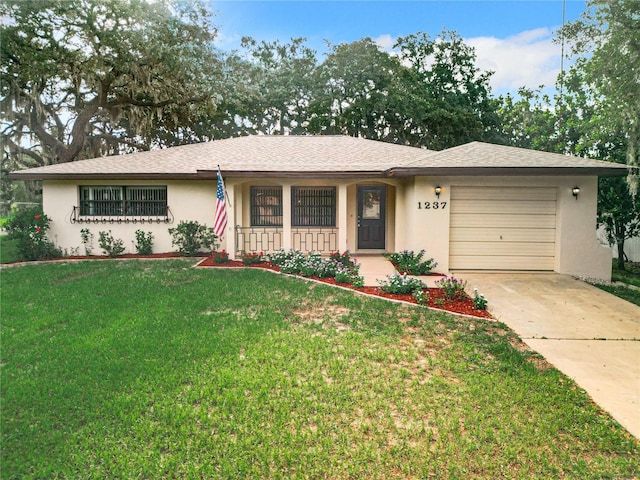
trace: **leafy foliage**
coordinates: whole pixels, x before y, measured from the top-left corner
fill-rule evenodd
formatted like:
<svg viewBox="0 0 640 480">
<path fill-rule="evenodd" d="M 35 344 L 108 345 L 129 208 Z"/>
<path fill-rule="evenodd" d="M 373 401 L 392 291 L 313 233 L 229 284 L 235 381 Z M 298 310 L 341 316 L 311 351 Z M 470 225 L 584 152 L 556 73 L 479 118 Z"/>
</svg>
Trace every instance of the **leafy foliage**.
<svg viewBox="0 0 640 480">
<path fill-rule="evenodd" d="M 168 229 L 169 233 L 172 237 L 172 245 L 178 248 L 179 253 L 188 256 L 193 256 L 204 250 L 210 250 L 215 243 L 217 237 L 214 233 L 212 228 L 200 224 L 196 221 L 181 221 L 177 227 Z"/>
<path fill-rule="evenodd" d="M 56 247 L 47 237 L 47 231 L 49 230 L 51 220 L 42 211 L 40 207 L 17 208 L 5 224 L 5 228 L 11 238 L 17 241 L 16 245 L 18 257 L 23 260 L 40 260 L 62 256 L 62 251 Z"/>
<path fill-rule="evenodd" d="M 135 231 L 135 235 L 136 241 L 135 248 L 138 254 L 143 255 L 149 255 L 153 253 L 153 241 L 154 235 L 150 232 L 145 232 L 139 229 Z"/>
<path fill-rule="evenodd" d="M 633 0 L 620 0 L 609 2 L 588 0 L 587 9 L 579 19 L 566 25 L 560 34 L 571 42 L 573 53 L 581 56 L 576 63 L 576 68 L 584 73 L 585 89 L 590 88 L 596 93 L 601 115 L 600 123 L 619 130 L 626 141 L 626 163 L 633 168 L 628 179 L 634 197 L 638 188 L 638 169 L 640 165 L 640 100 L 640 85 L 637 74 L 640 69 L 640 2 Z"/>
<path fill-rule="evenodd" d="M 401 273 L 406 273 L 412 275 L 425 275 L 429 273 L 438 265 L 433 258 L 423 260 L 426 251 L 424 249 L 417 253 L 413 251 L 405 250 L 397 253 L 393 253 L 385 255 Z"/>
<path fill-rule="evenodd" d="M 98 242 L 100 247 L 104 252 L 104 253 L 110 257 L 115 257 L 121 254 L 125 251 L 124 243 L 122 239 L 118 239 L 114 238 L 111 231 L 99 231 L 99 238 Z"/>
<path fill-rule="evenodd" d="M 424 283 L 419 279 L 412 277 L 406 275 L 408 274 L 399 274 L 397 273 L 393 275 L 387 275 L 387 280 L 378 280 L 381 290 L 384 292 L 392 294 L 409 294 L 414 292 L 423 290 L 425 287 Z"/>
<path fill-rule="evenodd" d="M 154 1 L 44 0 L 36 2 L 9 0 L 0 4 L 0 13 L 4 20 L 0 33 L 2 40 L 0 81 L 1 111 L 6 123 L 2 136 L 12 158 L 18 165 L 33 166 L 67 162 L 78 159 L 150 148 L 152 140 L 148 136 L 154 126 L 174 130 L 185 127 L 215 106 L 213 101 L 220 63 L 211 46 L 213 28 L 210 23 L 210 14 L 201 2 Z"/>
<path fill-rule="evenodd" d="M 467 285 L 467 282 L 456 278 L 453 276 L 449 276 L 437 281 L 436 282 L 437 287 L 442 289 L 446 298 L 452 300 L 459 299 L 465 295 L 465 289 Z"/>
</svg>

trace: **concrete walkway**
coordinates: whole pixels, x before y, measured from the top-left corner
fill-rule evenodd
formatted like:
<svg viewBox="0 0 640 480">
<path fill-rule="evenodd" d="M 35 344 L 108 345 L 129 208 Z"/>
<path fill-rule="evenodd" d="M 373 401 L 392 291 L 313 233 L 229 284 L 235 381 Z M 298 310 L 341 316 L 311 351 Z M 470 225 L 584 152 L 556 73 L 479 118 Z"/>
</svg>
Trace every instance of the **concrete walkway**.
<svg viewBox="0 0 640 480">
<path fill-rule="evenodd" d="M 608 412 L 633 435 L 640 439 L 640 307 L 634 305 L 588 284 L 568 276 L 551 273 L 490 273 L 462 272 L 457 275 L 467 281 L 470 289 L 476 287 L 488 298 L 490 313 L 517 333 L 525 343 L 586 390 L 595 402 Z"/>
</svg>

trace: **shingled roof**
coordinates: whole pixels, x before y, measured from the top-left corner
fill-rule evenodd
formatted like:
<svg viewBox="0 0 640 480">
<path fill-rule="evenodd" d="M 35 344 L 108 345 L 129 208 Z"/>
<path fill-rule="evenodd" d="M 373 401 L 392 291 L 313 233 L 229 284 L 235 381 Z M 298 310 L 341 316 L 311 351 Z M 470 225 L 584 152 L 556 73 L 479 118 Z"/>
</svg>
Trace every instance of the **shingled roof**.
<svg viewBox="0 0 640 480">
<path fill-rule="evenodd" d="M 622 175 L 626 173 L 626 166 L 594 160 L 476 142 L 438 152 L 417 148 L 346 136 L 248 136 L 143 152 L 98 158 L 18 171 L 10 174 L 11 179 L 141 179 L 164 178 L 168 179 L 213 178 L 219 165 L 225 177 L 268 176 L 330 177 L 441 175 L 559 174 Z"/>
</svg>

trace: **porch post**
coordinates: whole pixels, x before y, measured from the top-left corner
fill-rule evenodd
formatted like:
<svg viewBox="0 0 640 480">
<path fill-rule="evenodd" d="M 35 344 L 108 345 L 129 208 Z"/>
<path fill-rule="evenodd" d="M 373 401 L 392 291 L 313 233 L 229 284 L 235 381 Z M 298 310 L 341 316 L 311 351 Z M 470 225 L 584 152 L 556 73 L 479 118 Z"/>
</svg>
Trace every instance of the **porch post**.
<svg viewBox="0 0 640 480">
<path fill-rule="evenodd" d="M 239 224 L 237 214 L 242 211 L 242 206 L 240 201 L 240 206 L 236 204 L 235 190 L 237 186 L 233 185 L 227 185 L 227 196 L 229 205 L 227 205 L 227 211 L 229 216 L 227 229 L 226 230 L 226 237 L 224 240 L 225 246 L 231 260 L 236 260 L 236 251 L 237 247 L 236 243 L 237 239 L 235 226 Z M 241 194 L 237 199 L 241 200 Z"/>
<path fill-rule="evenodd" d="M 292 218 L 291 193 L 291 185 L 287 183 L 282 185 L 282 199 L 283 215 L 282 238 L 282 248 L 289 251 L 292 247 L 292 228 L 291 230 Z"/>
<path fill-rule="evenodd" d="M 347 215 L 348 217 L 347 208 L 347 184 L 340 184 L 338 187 L 338 236 L 338 251 L 343 252 L 347 250 Z"/>
</svg>

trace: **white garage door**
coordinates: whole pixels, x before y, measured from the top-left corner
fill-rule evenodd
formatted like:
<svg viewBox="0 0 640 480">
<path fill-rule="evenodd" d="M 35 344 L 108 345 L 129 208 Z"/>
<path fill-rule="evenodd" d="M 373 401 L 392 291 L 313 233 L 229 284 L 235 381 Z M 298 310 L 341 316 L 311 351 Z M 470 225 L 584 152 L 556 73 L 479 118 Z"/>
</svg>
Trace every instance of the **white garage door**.
<svg viewBox="0 0 640 480">
<path fill-rule="evenodd" d="M 554 262 L 556 215 L 556 188 L 520 187 L 496 187 L 452 187 L 451 193 L 450 230 L 450 269 L 533 270 L 553 270 Z"/>
</svg>

